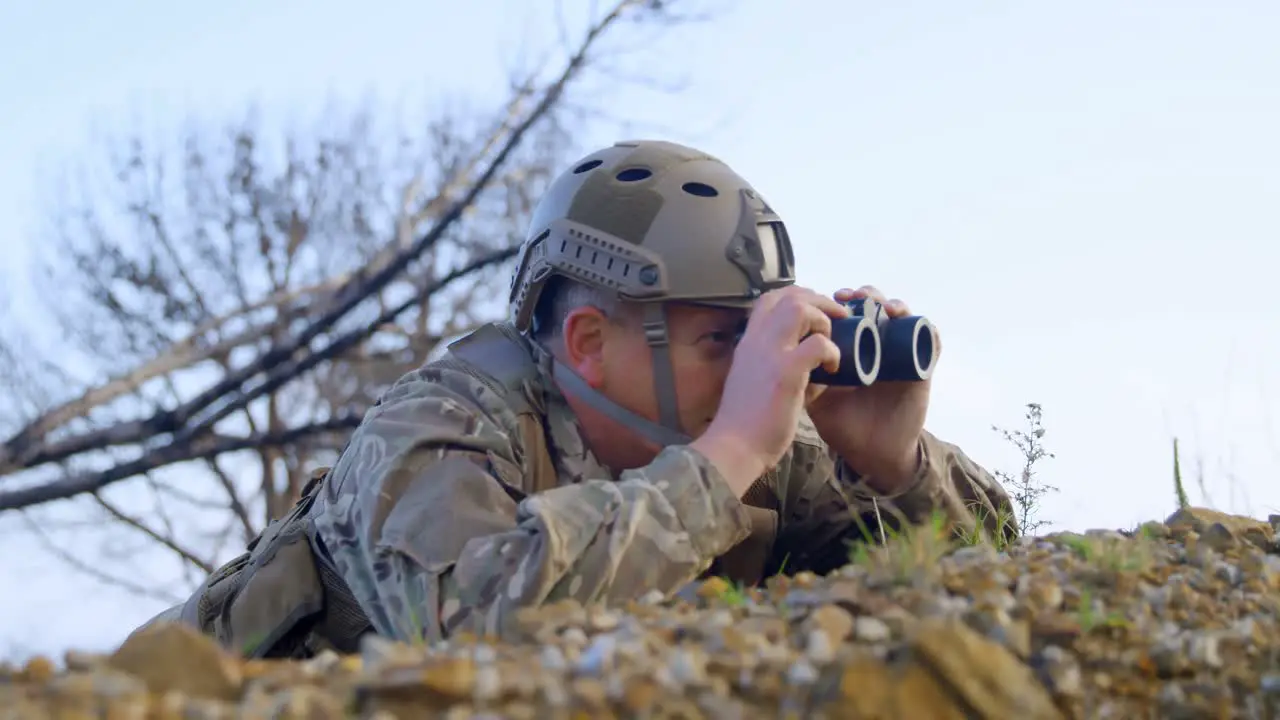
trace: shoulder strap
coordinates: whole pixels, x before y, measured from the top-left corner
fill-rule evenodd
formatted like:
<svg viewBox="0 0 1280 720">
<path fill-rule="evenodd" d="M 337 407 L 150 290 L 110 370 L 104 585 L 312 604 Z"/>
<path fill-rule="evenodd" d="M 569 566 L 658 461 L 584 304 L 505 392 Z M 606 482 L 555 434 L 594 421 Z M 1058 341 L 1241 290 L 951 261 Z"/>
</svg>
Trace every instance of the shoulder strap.
<svg viewBox="0 0 1280 720">
<path fill-rule="evenodd" d="M 488 323 L 449 344 L 446 353 L 435 364 L 466 372 L 503 397 L 519 415 L 534 410 L 527 392 L 527 383 L 534 378 L 536 371 L 534 364 L 526 349 L 522 347 L 512 328 L 496 323 Z"/>
<path fill-rule="evenodd" d="M 446 354 L 434 364 L 467 373 L 504 398 L 516 414 L 523 447 L 522 470 L 527 481 L 526 491 L 537 493 L 558 486 L 558 478 L 547 446 L 541 408 L 535 405 L 530 395 L 529 383 L 536 377 L 536 365 L 514 329 L 507 324 L 489 323 L 451 343 Z"/>
<path fill-rule="evenodd" d="M 531 493 L 538 493 L 558 487 L 558 475 L 555 469 L 546 443 L 545 428 L 537 416 L 527 413 L 518 416 L 525 452 L 524 468 L 530 479 Z"/>
</svg>

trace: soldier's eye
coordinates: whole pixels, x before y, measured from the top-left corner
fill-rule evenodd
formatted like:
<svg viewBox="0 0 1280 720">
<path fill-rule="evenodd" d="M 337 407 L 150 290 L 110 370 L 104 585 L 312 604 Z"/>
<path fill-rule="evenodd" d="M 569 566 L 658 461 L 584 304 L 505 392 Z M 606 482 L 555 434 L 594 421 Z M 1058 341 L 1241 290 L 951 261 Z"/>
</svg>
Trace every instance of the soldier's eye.
<svg viewBox="0 0 1280 720">
<path fill-rule="evenodd" d="M 736 346 L 740 340 L 745 329 L 746 321 L 736 323 L 731 327 L 713 330 L 703 335 L 701 339 L 708 340 L 714 344 Z"/>
</svg>

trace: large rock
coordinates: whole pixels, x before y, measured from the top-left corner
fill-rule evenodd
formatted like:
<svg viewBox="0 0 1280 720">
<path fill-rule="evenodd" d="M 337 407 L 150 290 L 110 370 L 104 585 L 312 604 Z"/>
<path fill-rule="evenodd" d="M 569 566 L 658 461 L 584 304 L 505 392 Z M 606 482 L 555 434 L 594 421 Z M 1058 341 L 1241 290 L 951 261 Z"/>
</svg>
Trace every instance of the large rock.
<svg viewBox="0 0 1280 720">
<path fill-rule="evenodd" d="M 1244 516 L 1228 514 L 1220 511 L 1199 507 L 1188 507 L 1177 510 L 1166 519 L 1165 524 L 1175 535 L 1182 535 L 1188 530 L 1194 532 L 1217 550 L 1222 551 L 1239 546 L 1244 541 L 1264 550 L 1274 549 L 1276 531 L 1271 523 Z"/>
<path fill-rule="evenodd" d="M 898 667 L 882 662 L 866 660 L 853 662 L 844 672 L 841 685 L 843 703 L 840 710 L 856 717 L 963 719 L 1003 720 L 1009 718 L 1024 720 L 1061 720 L 1064 716 L 1033 672 L 1000 644 L 981 636 L 958 619 L 938 619 L 925 620 L 916 627 L 911 656 Z"/>
<path fill-rule="evenodd" d="M 212 640 L 187 625 L 172 623 L 161 623 L 143 629 L 126 640 L 106 662 L 110 667 L 137 677 L 154 693 L 177 692 L 192 697 L 219 700 L 233 700 L 239 696 L 243 679 L 239 664 Z"/>
</svg>

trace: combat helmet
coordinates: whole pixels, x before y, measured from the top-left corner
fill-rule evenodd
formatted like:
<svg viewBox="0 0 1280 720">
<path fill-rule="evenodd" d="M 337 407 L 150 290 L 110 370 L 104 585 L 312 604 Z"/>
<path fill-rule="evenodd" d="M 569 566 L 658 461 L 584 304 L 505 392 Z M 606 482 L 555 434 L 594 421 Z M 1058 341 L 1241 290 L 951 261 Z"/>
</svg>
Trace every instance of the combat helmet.
<svg viewBox="0 0 1280 720">
<path fill-rule="evenodd" d="M 549 279 L 558 275 L 610 293 L 621 300 L 639 304 L 653 362 L 660 426 L 608 400 L 563 364 L 555 363 L 554 375 L 582 400 L 662 446 L 687 443 L 690 439 L 679 424 L 663 303 L 677 301 L 736 308 L 749 307 L 761 293 L 794 283 L 794 256 L 784 223 L 746 180 L 717 158 L 695 149 L 667 141 L 627 141 L 590 153 L 553 181 L 537 206 L 518 256 L 510 290 L 511 321 L 519 332 L 532 333 L 537 305 Z"/>
</svg>

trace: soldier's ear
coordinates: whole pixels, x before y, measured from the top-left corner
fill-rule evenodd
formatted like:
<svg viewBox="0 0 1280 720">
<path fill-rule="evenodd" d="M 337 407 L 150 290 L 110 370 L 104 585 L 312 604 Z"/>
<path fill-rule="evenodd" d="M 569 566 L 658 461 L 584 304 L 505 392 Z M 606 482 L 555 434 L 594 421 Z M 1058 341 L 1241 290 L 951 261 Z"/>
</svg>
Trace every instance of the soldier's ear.
<svg viewBox="0 0 1280 720">
<path fill-rule="evenodd" d="M 605 347 L 608 331 L 608 320 L 602 312 L 595 307 L 586 306 L 573 309 L 566 315 L 561 330 L 564 345 L 565 363 L 575 370 L 591 387 L 598 389 L 603 385 L 605 376 L 604 369 Z"/>
</svg>

